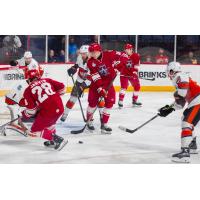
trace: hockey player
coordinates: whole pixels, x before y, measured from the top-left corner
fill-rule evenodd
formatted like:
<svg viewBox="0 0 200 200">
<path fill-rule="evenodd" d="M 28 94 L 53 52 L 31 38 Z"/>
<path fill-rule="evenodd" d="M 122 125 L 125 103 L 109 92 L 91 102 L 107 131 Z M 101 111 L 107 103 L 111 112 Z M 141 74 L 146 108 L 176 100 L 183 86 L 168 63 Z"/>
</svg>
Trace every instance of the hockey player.
<svg viewBox="0 0 200 200">
<path fill-rule="evenodd" d="M 56 149 L 60 149 L 66 143 L 62 137 L 56 135 L 56 131 L 55 126 L 56 122 L 62 114 L 64 110 L 63 104 L 60 95 L 63 95 L 65 91 L 65 87 L 64 84 L 48 78 L 40 78 L 40 75 L 37 70 L 33 69 L 28 71 L 27 76 L 29 85 L 24 92 L 23 99 L 25 103 L 26 109 L 22 113 L 22 118 L 30 118 L 31 116 L 35 116 L 35 119 L 33 123 L 31 128 L 31 132 L 29 132 L 29 135 L 37 137 L 38 136 L 48 140 L 44 142 L 45 146 L 49 147 L 53 147 Z"/>
<path fill-rule="evenodd" d="M 27 78 L 26 76 L 26 72 L 31 69 L 38 69 L 40 74 L 40 76 L 42 76 L 44 71 L 43 69 L 38 63 L 32 56 L 32 53 L 30 51 L 26 51 L 24 54 L 24 56 L 20 59 L 16 60 L 12 60 L 10 63 L 11 66 L 24 66 L 28 67 L 24 69 L 25 76 L 25 80 Z"/>
<path fill-rule="evenodd" d="M 82 94 L 85 89 L 88 88 L 91 82 L 91 78 L 89 73 L 89 69 L 87 67 L 87 62 L 89 57 L 88 52 L 89 45 L 82 45 L 80 49 L 80 54 L 77 59 L 77 61 L 75 65 L 68 69 L 68 75 L 72 77 L 78 71 L 77 79 L 76 80 L 75 84 L 72 89 L 71 95 L 69 99 L 66 104 L 65 110 L 61 118 L 61 121 L 65 121 L 71 109 L 72 109 L 76 102 L 79 97 L 81 97 Z"/>
<path fill-rule="evenodd" d="M 94 43 L 89 46 L 89 50 L 91 58 L 88 60 L 87 65 L 90 71 L 91 76 L 92 80 L 89 90 L 88 98 L 88 102 L 89 104 L 87 110 L 87 121 L 88 121 L 93 118 L 93 114 L 98 104 L 100 98 L 104 98 L 105 102 L 105 106 L 103 110 L 101 122 L 101 132 L 104 133 L 108 133 L 108 134 L 112 132 L 112 129 L 108 126 L 108 122 L 110 117 L 110 111 L 112 108 L 115 102 L 115 90 L 113 85 L 112 82 L 116 75 L 115 68 L 114 70 L 115 65 L 116 61 L 119 61 L 119 58 L 121 54 L 120 52 L 112 51 L 102 51 L 101 47 L 98 43 Z M 90 128 L 94 131 L 94 127 L 91 120 L 88 124 L 88 128 Z"/>
<path fill-rule="evenodd" d="M 200 86 L 185 73 L 181 72 L 181 67 L 179 63 L 177 62 L 172 62 L 168 64 L 167 68 L 167 72 L 168 76 L 172 81 L 172 82 L 176 89 L 176 92 L 174 93 L 175 101 L 171 106 L 167 105 L 163 107 L 159 110 L 159 114 L 161 117 L 165 117 L 171 113 L 172 112 L 178 109 L 182 109 L 185 106 L 186 102 L 188 103 L 187 108 L 184 110 L 182 120 L 181 144 L 181 152 L 172 155 L 172 160 L 178 162 L 190 162 L 190 154 L 192 153 L 196 153 L 197 147 L 195 134 L 194 136 L 193 131 L 195 126 L 196 126 L 200 119 Z"/>
<path fill-rule="evenodd" d="M 132 104 L 135 106 L 139 106 L 143 105 L 138 101 L 138 93 L 140 89 L 140 84 L 138 76 L 138 67 L 140 63 L 140 58 L 139 54 L 133 52 L 133 50 L 134 46 L 131 44 L 125 44 L 124 47 L 124 52 L 126 56 L 122 57 L 123 61 L 122 61 L 124 65 L 123 69 L 120 74 L 120 80 L 121 88 L 119 94 L 119 99 L 118 104 L 119 108 L 122 108 L 123 106 L 123 102 L 126 90 L 127 90 L 129 83 L 130 82 L 134 89 L 133 95 L 132 98 Z"/>
<path fill-rule="evenodd" d="M 43 68 L 40 66 L 39 65 L 36 60 L 32 58 L 32 53 L 28 51 L 26 52 L 25 52 L 23 57 L 20 59 L 15 61 L 11 61 L 10 64 L 12 66 L 21 67 L 26 66 L 26 68 L 24 68 L 24 75 L 25 79 L 20 81 L 20 82 L 13 87 L 10 92 L 6 94 L 5 99 L 5 103 L 9 106 L 7 106 L 10 111 L 11 115 L 11 119 L 13 119 L 17 117 L 19 110 L 20 106 L 24 106 L 22 105 L 20 105 L 20 99 L 21 101 L 25 89 L 28 85 L 27 80 L 27 72 L 32 69 L 37 69 L 40 76 L 40 78 L 43 74 Z"/>
</svg>

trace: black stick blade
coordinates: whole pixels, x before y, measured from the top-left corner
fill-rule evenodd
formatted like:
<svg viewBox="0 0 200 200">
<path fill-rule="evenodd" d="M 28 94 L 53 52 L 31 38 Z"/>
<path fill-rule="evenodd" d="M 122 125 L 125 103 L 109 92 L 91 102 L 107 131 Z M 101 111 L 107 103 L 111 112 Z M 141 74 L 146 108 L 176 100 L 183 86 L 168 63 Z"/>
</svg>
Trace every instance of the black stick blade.
<svg viewBox="0 0 200 200">
<path fill-rule="evenodd" d="M 71 134 L 78 134 L 83 133 L 86 127 L 86 124 L 82 129 L 78 130 L 73 130 L 72 129 Z"/>
<path fill-rule="evenodd" d="M 123 126 L 119 126 L 118 128 L 123 131 L 130 133 L 132 133 L 136 131 L 136 129 L 132 130 L 127 128 Z"/>
</svg>

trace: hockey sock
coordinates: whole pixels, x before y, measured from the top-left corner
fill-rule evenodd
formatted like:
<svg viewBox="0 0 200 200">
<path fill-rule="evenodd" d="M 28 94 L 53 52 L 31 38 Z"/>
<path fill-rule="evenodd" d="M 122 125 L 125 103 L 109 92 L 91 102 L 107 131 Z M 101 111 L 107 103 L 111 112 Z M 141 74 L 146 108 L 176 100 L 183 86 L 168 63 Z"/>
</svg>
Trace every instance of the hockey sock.
<svg viewBox="0 0 200 200">
<path fill-rule="evenodd" d="M 192 140 L 192 130 L 187 128 L 186 128 L 182 130 L 181 135 L 181 147 L 188 147 Z"/>
<path fill-rule="evenodd" d="M 137 101 L 138 99 L 138 92 L 133 92 L 133 96 L 132 97 L 133 101 Z"/>
<path fill-rule="evenodd" d="M 110 112 L 111 108 L 104 108 L 102 116 L 102 122 L 103 124 L 107 124 L 110 117 Z"/>
<path fill-rule="evenodd" d="M 125 96 L 125 89 L 121 88 L 119 95 L 119 101 L 123 101 L 123 100 Z"/>
<path fill-rule="evenodd" d="M 48 140 L 52 140 L 53 138 L 53 134 L 57 133 L 56 132 L 55 126 L 51 126 L 53 127 L 45 128 L 42 132 L 41 137 L 44 139 Z"/>
<path fill-rule="evenodd" d="M 67 101 L 66 106 L 68 109 L 72 109 L 78 98 L 77 97 L 71 96 L 69 100 Z"/>
<path fill-rule="evenodd" d="M 92 119 L 93 117 L 94 112 L 96 108 L 97 107 L 92 107 L 88 106 L 87 111 L 87 121 Z"/>
</svg>

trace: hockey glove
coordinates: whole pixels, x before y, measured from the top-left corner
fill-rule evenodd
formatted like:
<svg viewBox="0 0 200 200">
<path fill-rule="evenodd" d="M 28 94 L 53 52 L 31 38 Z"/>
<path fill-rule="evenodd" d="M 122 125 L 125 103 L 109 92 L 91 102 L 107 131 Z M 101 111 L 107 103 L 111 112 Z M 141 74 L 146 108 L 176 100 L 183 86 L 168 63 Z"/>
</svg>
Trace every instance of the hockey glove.
<svg viewBox="0 0 200 200">
<path fill-rule="evenodd" d="M 8 63 L 12 66 L 17 66 L 18 62 L 14 60 L 13 60 Z"/>
<path fill-rule="evenodd" d="M 83 84 L 82 82 L 80 86 L 77 85 L 76 87 L 78 88 L 76 88 L 78 97 L 80 98 L 84 90 L 88 87 L 84 81 Z"/>
<path fill-rule="evenodd" d="M 99 95 L 99 97 L 101 97 L 105 98 L 107 95 L 107 91 L 101 87 L 100 86 L 97 90 L 97 91 Z"/>
<path fill-rule="evenodd" d="M 67 71 L 69 76 L 73 76 L 77 71 L 78 65 L 76 63 L 75 65 L 68 69 Z"/>
<path fill-rule="evenodd" d="M 172 112 L 176 110 L 172 107 L 168 105 L 165 106 L 159 109 L 159 111 L 158 115 L 162 116 L 160 117 L 165 117 L 171 113 Z"/>
</svg>

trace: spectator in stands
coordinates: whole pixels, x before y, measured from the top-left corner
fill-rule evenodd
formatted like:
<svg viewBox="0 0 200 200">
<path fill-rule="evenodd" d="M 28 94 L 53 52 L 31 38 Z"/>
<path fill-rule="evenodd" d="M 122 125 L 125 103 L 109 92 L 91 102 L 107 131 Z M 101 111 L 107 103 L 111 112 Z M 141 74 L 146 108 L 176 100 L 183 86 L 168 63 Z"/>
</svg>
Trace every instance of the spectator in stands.
<svg viewBox="0 0 200 200">
<path fill-rule="evenodd" d="M 191 50 L 188 54 L 188 56 L 184 59 L 183 63 L 186 64 L 197 64 L 198 62 L 197 63 L 197 59 L 198 58 L 194 57 L 194 54 Z"/>
<path fill-rule="evenodd" d="M 60 53 L 58 57 L 58 62 L 63 62 L 64 64 L 65 60 L 65 51 L 64 50 L 60 50 Z"/>
<path fill-rule="evenodd" d="M 166 53 L 165 52 L 164 49 L 160 48 L 158 52 L 158 55 L 155 56 L 155 62 L 158 64 L 167 64 L 169 60 L 168 56 L 164 54 Z"/>
<path fill-rule="evenodd" d="M 19 37 L 15 35 L 8 35 L 4 37 L 2 43 L 3 43 L 2 52 L 1 52 L 4 57 L 3 60 L 4 63 L 8 63 L 11 59 L 15 59 L 21 55 L 19 55 L 20 53 L 20 49 L 22 46 L 22 45 L 21 41 Z"/>
<path fill-rule="evenodd" d="M 49 50 L 48 62 L 51 63 L 53 63 L 57 61 L 54 50 L 50 49 L 52 50 Z"/>
<path fill-rule="evenodd" d="M 150 55 L 146 55 L 145 59 L 143 63 L 146 64 L 152 64 L 153 63 L 152 58 L 152 56 Z"/>
<path fill-rule="evenodd" d="M 77 44 L 76 44 L 73 36 L 70 36 L 69 41 L 69 60 L 72 62 L 76 62 L 78 48 Z"/>
</svg>

